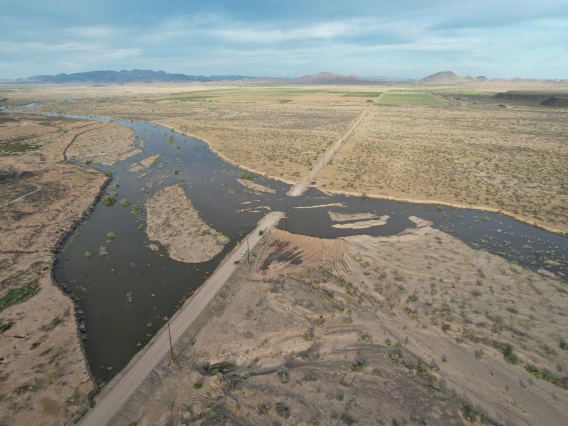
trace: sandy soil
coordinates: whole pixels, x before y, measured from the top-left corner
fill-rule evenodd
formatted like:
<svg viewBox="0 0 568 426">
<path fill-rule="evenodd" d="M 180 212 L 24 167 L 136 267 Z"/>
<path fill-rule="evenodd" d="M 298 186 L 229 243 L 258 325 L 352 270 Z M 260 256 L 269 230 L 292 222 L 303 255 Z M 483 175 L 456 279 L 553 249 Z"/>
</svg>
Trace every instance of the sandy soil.
<svg viewBox="0 0 568 426">
<path fill-rule="evenodd" d="M 176 346 L 176 365 L 163 362 L 121 411 L 117 425 L 136 421 L 138 425 L 205 424 L 249 424 L 465 424 L 467 419 L 521 425 L 562 424 L 568 414 L 568 395 L 564 389 L 530 375 L 524 367 L 530 364 L 561 377 L 567 366 L 559 342 L 567 327 L 561 304 L 567 295 L 558 292 L 562 282 L 522 269 L 486 252 L 473 250 L 450 235 L 431 228 L 427 222 L 416 218 L 417 227 L 391 237 L 354 237 L 326 241 L 270 229 L 265 245 L 256 246 L 251 267 L 244 265 Z M 519 360 L 515 365 L 507 362 L 501 350 L 508 343 Z"/>
<path fill-rule="evenodd" d="M 332 221 L 337 222 L 343 222 L 348 221 L 361 220 L 376 219 L 377 217 L 374 213 L 356 213 L 352 214 L 348 213 L 344 213 L 329 211 L 329 214 Z"/>
<path fill-rule="evenodd" d="M 111 166 L 121 161 L 142 153 L 141 149 L 135 149 L 134 146 L 135 133 L 133 129 L 113 124 L 101 124 L 91 131 L 79 135 L 67 151 L 67 159 L 84 162 L 89 160 L 100 163 L 106 166 Z"/>
<path fill-rule="evenodd" d="M 13 200 L 35 187 L 40 187 L 38 191 L 0 208 L 0 299 L 24 287 L 35 288 L 22 302 L 0 309 L 0 324 L 9 326 L 0 336 L 0 424 L 22 424 L 47 425 L 71 424 L 73 419 L 88 406 L 88 394 L 94 390 L 80 346 L 72 301 L 60 291 L 52 280 L 53 253 L 60 238 L 67 234 L 71 226 L 83 216 L 83 212 L 90 206 L 107 178 L 101 173 L 62 162 L 64 150 L 76 135 L 87 130 L 85 137 L 105 130 L 97 124 L 36 117 L 12 117 L 13 121 L 6 121 L 7 117 L 3 115 L 0 124 L 0 200 Z M 17 136 L 22 151 L 7 153 L 1 149 Z"/>
<path fill-rule="evenodd" d="M 386 224 L 389 217 L 388 215 L 384 215 L 377 219 L 359 221 L 350 223 L 336 224 L 332 225 L 333 228 L 344 229 L 363 229 L 376 226 L 381 226 Z"/>
<path fill-rule="evenodd" d="M 236 180 L 244 186 L 255 191 L 260 192 L 271 193 L 275 193 L 276 191 L 272 189 L 245 179 L 238 179 Z"/>
<path fill-rule="evenodd" d="M 494 211 L 500 211 L 523 220 L 563 232 L 568 232 L 568 169 L 563 165 L 568 161 L 567 116 L 551 109 L 503 108 L 494 105 L 478 106 L 470 104 L 456 107 L 382 106 L 373 108 L 352 136 L 336 154 L 331 165 L 326 166 L 317 178 L 329 191 L 359 194 L 363 192 L 370 196 L 472 207 L 485 207 Z"/>
<path fill-rule="evenodd" d="M 145 158 L 138 163 L 134 162 L 129 168 L 129 172 L 137 173 L 138 172 L 150 167 L 152 167 L 161 155 L 162 154 L 155 154 Z"/>
<path fill-rule="evenodd" d="M 163 189 L 146 201 L 147 219 L 146 231 L 150 240 L 158 242 L 167 248 L 170 257 L 181 262 L 194 263 L 204 262 L 211 259 L 220 252 L 229 241 L 227 237 L 213 229 L 203 221 L 180 185 L 175 185 Z"/>
</svg>

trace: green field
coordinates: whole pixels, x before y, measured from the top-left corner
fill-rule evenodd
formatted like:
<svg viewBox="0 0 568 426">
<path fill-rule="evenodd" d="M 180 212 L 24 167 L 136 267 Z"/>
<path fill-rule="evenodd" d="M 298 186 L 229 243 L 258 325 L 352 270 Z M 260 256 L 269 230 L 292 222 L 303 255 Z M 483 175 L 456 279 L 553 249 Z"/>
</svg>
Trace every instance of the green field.
<svg viewBox="0 0 568 426">
<path fill-rule="evenodd" d="M 382 92 L 352 92 L 342 95 L 342 97 L 373 97 L 375 98 L 379 96 Z"/>
<path fill-rule="evenodd" d="M 344 95 L 341 95 L 341 97 L 346 97 L 346 96 L 350 98 L 354 97 L 357 98 L 375 98 L 381 94 L 383 92 L 352 92 Z"/>
<path fill-rule="evenodd" d="M 446 97 L 447 95 L 454 96 L 481 97 L 493 97 L 495 93 L 483 92 L 473 90 L 465 89 L 442 89 L 440 90 L 435 90 L 435 92 Z"/>
<path fill-rule="evenodd" d="M 417 105 L 442 105 L 444 104 L 428 93 L 422 90 L 408 89 L 410 90 L 400 89 L 393 89 L 395 90 L 390 90 L 380 99 L 379 104 L 387 104 L 394 105 L 398 104 Z"/>
<path fill-rule="evenodd" d="M 167 100 L 186 101 L 196 101 L 203 100 L 207 98 L 215 98 L 219 96 L 209 96 L 203 95 L 205 96 L 192 96 L 178 97 L 174 97 L 162 99 L 159 100 Z"/>
</svg>

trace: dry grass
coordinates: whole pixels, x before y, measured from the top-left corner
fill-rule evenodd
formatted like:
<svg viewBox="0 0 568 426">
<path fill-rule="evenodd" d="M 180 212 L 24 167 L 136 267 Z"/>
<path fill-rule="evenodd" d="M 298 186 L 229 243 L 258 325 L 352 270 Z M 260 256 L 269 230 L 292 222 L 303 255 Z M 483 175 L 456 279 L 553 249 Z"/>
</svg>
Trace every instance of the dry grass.
<svg viewBox="0 0 568 426">
<path fill-rule="evenodd" d="M 406 106 L 379 106 L 373 108 L 351 138 L 342 147 L 332 162 L 317 178 L 326 183 L 328 189 L 417 200 L 472 206 L 484 206 L 509 212 L 526 220 L 568 232 L 568 155 L 567 116 L 552 110 L 526 110 L 494 107 L 476 108 L 445 108 Z"/>
<path fill-rule="evenodd" d="M 211 144 L 212 148 L 235 163 L 255 171 L 293 182 L 308 171 L 320 155 L 341 136 L 364 109 L 365 104 L 344 103 L 330 104 L 309 103 L 295 104 L 283 104 L 271 102 L 207 103 L 186 103 L 174 106 L 178 117 L 158 120 L 161 124 L 187 134 L 202 138 Z M 174 108 L 170 103 L 169 108 Z"/>
</svg>

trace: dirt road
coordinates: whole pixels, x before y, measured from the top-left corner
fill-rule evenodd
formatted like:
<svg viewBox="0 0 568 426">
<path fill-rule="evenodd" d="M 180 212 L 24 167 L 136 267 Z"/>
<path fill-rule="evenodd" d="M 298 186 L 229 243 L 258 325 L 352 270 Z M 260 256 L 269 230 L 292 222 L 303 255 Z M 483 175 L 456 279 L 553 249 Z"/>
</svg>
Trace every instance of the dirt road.
<svg viewBox="0 0 568 426">
<path fill-rule="evenodd" d="M 371 108 L 388 92 L 388 88 L 372 103 L 363 112 L 343 136 L 337 141 L 323 154 L 318 159 L 314 167 L 290 189 L 288 195 L 293 196 L 301 196 L 307 189 L 311 182 L 323 167 L 329 162 L 336 152 L 341 146 L 343 142 L 347 140 L 363 119 L 370 108 Z"/>
<path fill-rule="evenodd" d="M 97 426 L 109 424 L 115 414 L 160 362 L 170 362 L 170 350 L 167 326 L 162 328 L 150 343 L 125 369 L 115 380 L 109 384 L 102 397 L 95 407 L 84 417 L 80 424 L 84 426 Z M 181 309 L 170 321 L 170 328 L 173 345 L 180 338 L 185 331 L 200 314 L 223 286 L 238 266 L 233 263 L 238 260 L 245 263 L 247 258 L 240 255 L 247 249 L 247 239 L 234 251 L 204 284 L 200 289 Z M 258 231 L 276 225 L 283 216 L 282 212 L 271 212 L 262 219 L 255 230 L 248 236 L 248 246 L 251 250 L 258 243 L 261 238 Z"/>
</svg>

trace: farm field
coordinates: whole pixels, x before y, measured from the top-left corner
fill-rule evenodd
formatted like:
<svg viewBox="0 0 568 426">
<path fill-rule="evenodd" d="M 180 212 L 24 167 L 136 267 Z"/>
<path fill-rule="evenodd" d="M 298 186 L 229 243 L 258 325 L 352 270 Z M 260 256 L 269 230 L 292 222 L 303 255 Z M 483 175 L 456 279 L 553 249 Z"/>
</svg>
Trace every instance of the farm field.
<svg viewBox="0 0 568 426">
<path fill-rule="evenodd" d="M 382 105 L 398 105 L 402 104 L 405 105 L 443 105 L 443 103 L 428 93 L 423 90 L 411 89 L 391 89 L 383 96 L 379 102 Z"/>
</svg>

